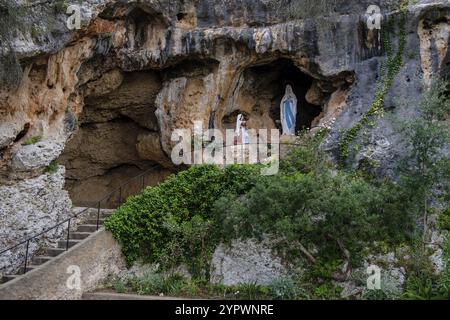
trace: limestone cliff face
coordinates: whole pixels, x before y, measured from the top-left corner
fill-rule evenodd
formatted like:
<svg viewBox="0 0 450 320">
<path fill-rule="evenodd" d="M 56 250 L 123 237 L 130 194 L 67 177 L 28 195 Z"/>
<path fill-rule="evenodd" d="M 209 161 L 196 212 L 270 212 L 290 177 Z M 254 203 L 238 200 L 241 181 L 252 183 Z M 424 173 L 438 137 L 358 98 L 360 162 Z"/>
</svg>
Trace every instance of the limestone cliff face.
<svg viewBox="0 0 450 320">
<path fill-rule="evenodd" d="M 82 30 L 70 31 L 65 27 L 66 14 L 54 15 L 49 3 L 30 7 L 29 18 L 39 30 L 19 33 L 13 45 L 23 66 L 23 75 L 18 89 L 0 88 L 0 184 L 20 193 L 29 192 L 17 186 L 41 177 L 51 162 L 56 160 L 66 168 L 66 187 L 77 204 L 91 204 L 125 179 L 156 165 L 161 166 L 151 182 L 158 181 L 174 170 L 168 157 L 172 147 L 170 139 L 173 128 L 190 128 L 195 120 L 201 120 L 206 128 L 213 122 L 216 129 L 232 128 L 238 113 L 248 114 L 251 128 L 279 128 L 279 106 L 286 84 L 292 84 L 299 101 L 298 128 L 326 127 L 331 130 L 325 146 L 336 156 L 342 131 L 351 127 L 369 108 L 373 100 L 385 51 L 377 31 L 368 31 L 365 14 L 368 5 L 375 4 L 381 6 L 385 19 L 396 18 L 395 1 L 339 1 L 336 12 L 308 19 L 294 19 L 282 10 L 274 9 L 269 0 L 236 0 L 134 1 L 90 0 L 82 3 Z M 421 75 L 428 79 L 434 74 L 449 75 L 449 22 L 450 0 L 438 1 L 419 1 L 409 7 L 407 13 L 405 63 L 395 80 L 385 105 L 401 117 L 414 115 L 414 104 L 403 107 L 397 104 L 398 98 L 410 98 L 416 102 L 421 92 Z M 368 158 L 380 163 L 380 168 L 389 172 L 391 161 L 402 153 L 389 122 L 382 118 L 368 133 L 367 141 L 355 155 L 354 165 Z M 1 209 L 0 220 L 16 218 L 20 212 Z M 9 239 L 0 238 L 0 249 L 10 244 Z M 48 212 L 49 225 L 60 217 Z M 41 16 L 54 16 L 52 24 L 47 24 Z M 41 142 L 35 144 L 25 143 L 38 136 Z M 20 233 L 26 235 L 41 228 L 37 227 Z M 12 201 L 1 197 L 2 204 Z M 35 203 L 29 202 L 30 209 L 35 208 Z M 46 188 L 40 184 L 32 188 Z"/>
</svg>

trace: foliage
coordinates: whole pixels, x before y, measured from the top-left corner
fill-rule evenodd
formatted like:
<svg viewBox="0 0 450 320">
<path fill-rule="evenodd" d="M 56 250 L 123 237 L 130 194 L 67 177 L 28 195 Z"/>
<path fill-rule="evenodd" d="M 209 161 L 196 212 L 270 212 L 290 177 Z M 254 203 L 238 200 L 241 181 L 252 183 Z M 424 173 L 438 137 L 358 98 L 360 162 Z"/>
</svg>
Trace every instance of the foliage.
<svg viewBox="0 0 450 320">
<path fill-rule="evenodd" d="M 450 100 L 447 96 L 446 91 L 446 82 L 440 79 L 434 79 L 430 88 L 425 91 L 421 100 L 418 106 L 419 115 L 411 119 L 401 121 L 400 129 L 407 147 L 408 152 L 400 164 L 399 168 L 403 178 L 401 181 L 405 189 L 415 190 L 415 196 L 417 207 L 416 213 L 422 215 L 422 232 L 423 242 L 425 243 L 428 235 L 427 233 L 429 206 L 430 201 L 432 197 L 433 189 L 442 182 L 448 187 L 450 161 L 447 156 L 442 153 L 443 146 L 448 145 L 450 129 L 448 122 L 444 120 L 450 111 Z"/>
<path fill-rule="evenodd" d="M 126 291 L 126 283 L 120 279 L 113 279 L 111 285 L 115 292 L 120 293 L 125 293 Z"/>
<path fill-rule="evenodd" d="M 450 206 L 448 206 L 446 210 L 439 215 L 439 220 L 438 222 L 440 229 L 450 231 Z"/>
<path fill-rule="evenodd" d="M 69 5 L 69 1 L 67 0 L 55 0 L 53 4 L 55 12 L 58 13 L 65 13 Z"/>
<path fill-rule="evenodd" d="M 234 197 L 222 198 L 216 202 L 216 213 L 222 223 L 221 238 L 255 237 L 259 238 L 266 233 L 285 240 L 285 247 L 294 250 L 301 244 L 306 247 L 313 245 L 319 251 L 318 256 L 323 257 L 327 260 L 346 259 L 345 250 L 350 251 L 352 262 L 359 262 L 364 244 L 379 239 L 405 240 L 413 225 L 405 211 L 404 194 L 393 184 L 387 182 L 373 184 L 361 177 L 343 172 L 326 171 L 318 173 L 298 173 L 290 175 L 261 178 L 244 197 Z"/>
<path fill-rule="evenodd" d="M 159 262 L 166 268 L 174 268 L 183 263 L 189 263 L 190 272 L 196 276 L 208 276 L 201 273 L 207 271 L 203 264 L 207 264 L 209 257 L 206 246 L 206 240 L 211 232 L 212 221 L 204 220 L 201 216 L 197 215 L 188 220 L 180 223 L 171 217 L 163 222 L 163 227 L 169 236 L 165 247 L 158 258 Z"/>
<path fill-rule="evenodd" d="M 282 162 L 280 175 L 274 176 L 260 176 L 258 166 L 231 166 L 223 169 L 213 166 L 195 166 L 170 178 L 156 187 L 146 189 L 142 195 L 130 198 L 105 224 L 122 245 L 123 251 L 130 265 L 139 257 L 148 262 L 159 263 L 163 270 L 170 270 L 181 264 L 187 266 L 195 279 L 209 279 L 209 264 L 212 252 L 220 241 L 228 244 L 231 240 L 255 237 L 260 239 L 267 235 L 277 239 L 275 250 L 290 262 L 300 258 L 303 263 L 310 264 L 307 274 L 313 287 L 305 289 L 292 279 L 283 279 L 268 287 L 270 295 L 291 298 L 338 296 L 339 290 L 324 284 L 324 280 L 329 282 L 345 261 L 357 266 L 363 258 L 364 248 L 374 241 L 384 240 L 388 244 L 408 240 L 415 225 L 409 214 L 410 193 L 401 190 L 400 185 L 387 181 L 370 181 L 365 177 L 339 170 L 327 158 L 319 146 L 325 133 L 320 133 L 315 136 L 303 134 L 299 146 L 293 149 L 286 160 Z M 255 289 L 250 287 L 245 289 L 248 295 Z M 191 284 L 191 292 L 196 292 L 198 288 Z M 310 254 L 313 260 L 307 257 L 305 252 Z"/>
<path fill-rule="evenodd" d="M 42 139 L 42 137 L 40 136 L 34 136 L 32 137 L 31 137 L 25 140 L 22 144 L 23 146 L 32 145 L 37 143 L 41 141 Z"/>
<path fill-rule="evenodd" d="M 321 143 L 322 143 L 327 132 L 327 131 L 323 129 L 314 134 L 310 134 L 309 132 L 305 131 L 300 132 L 295 144 L 296 148 L 291 149 L 286 159 L 281 161 L 280 167 L 284 174 L 288 175 L 300 172 L 305 174 L 313 172 L 321 172 L 335 167 L 333 163 L 330 162 L 327 156 L 320 148 Z"/>
<path fill-rule="evenodd" d="M 122 244 L 124 253 L 130 266 L 139 257 L 143 257 L 152 262 L 159 262 L 167 266 L 172 266 L 185 261 L 189 265 L 193 258 L 192 254 L 197 254 L 200 258 L 205 257 L 210 247 L 214 245 L 218 239 L 213 238 L 214 233 L 209 231 L 211 227 L 211 208 L 218 197 L 225 194 L 242 194 L 251 187 L 258 172 L 258 166 L 230 166 L 222 170 L 215 166 L 206 165 L 204 166 L 196 166 L 172 176 L 166 181 L 155 187 L 148 188 L 140 195 L 131 198 L 117 210 L 116 214 L 106 222 L 106 226 Z M 202 265 L 204 260 L 194 262 L 197 266 Z"/>
<path fill-rule="evenodd" d="M 444 244 L 443 255 L 442 259 L 443 258 L 445 266 L 443 271 L 437 281 L 437 290 L 439 294 L 442 298 L 447 300 L 450 299 L 450 234 L 447 234 L 446 239 Z"/>
<path fill-rule="evenodd" d="M 314 293 L 314 297 L 315 299 L 324 300 L 332 300 L 339 299 L 342 291 L 342 287 L 339 286 L 330 282 L 326 282 L 326 283 L 320 285 L 315 289 Z"/>
<path fill-rule="evenodd" d="M 308 299 L 309 296 L 305 290 L 301 288 L 300 284 L 291 277 L 287 276 L 274 280 L 268 287 L 268 289 L 270 296 L 277 300 L 292 300 L 300 298 Z"/>
<path fill-rule="evenodd" d="M 406 266 L 408 276 L 405 287 L 405 291 L 401 297 L 405 299 L 416 300 L 448 300 L 450 297 L 450 234 L 447 234 L 443 246 L 443 251 L 442 258 L 444 262 L 444 268 L 440 275 L 436 275 L 428 255 L 421 250 L 422 239 L 417 239 L 414 250 L 412 252 L 412 263 Z"/>
<path fill-rule="evenodd" d="M 55 160 L 51 162 L 47 167 L 45 171 L 47 173 L 48 173 L 52 174 L 57 172 L 59 167 L 57 161 Z"/>
<path fill-rule="evenodd" d="M 403 297 L 404 299 L 415 300 L 429 300 L 433 299 L 434 295 L 433 284 L 433 280 L 429 276 L 424 274 L 420 275 L 412 274 L 407 278 L 406 287 Z"/>
<path fill-rule="evenodd" d="M 177 297 L 194 298 L 199 298 L 204 297 L 211 298 L 247 300 L 265 300 L 269 299 L 284 300 L 307 299 L 309 298 L 305 291 L 299 287 L 298 283 L 290 277 L 286 277 L 274 280 L 271 284 L 267 285 L 249 284 L 241 284 L 228 286 L 217 284 L 211 284 L 207 281 L 193 278 L 191 279 L 185 278 L 177 274 L 167 275 L 159 273 L 147 273 L 140 277 L 133 277 L 126 279 L 113 279 L 110 284 L 111 289 L 119 293 L 127 293 L 132 292 L 143 295 L 164 295 Z"/>
<path fill-rule="evenodd" d="M 362 298 L 366 300 L 396 300 L 400 298 L 402 293 L 402 288 L 398 280 L 391 276 L 389 273 L 383 272 L 381 275 L 381 288 L 378 290 L 370 290 L 365 287 L 362 294 Z"/>
</svg>

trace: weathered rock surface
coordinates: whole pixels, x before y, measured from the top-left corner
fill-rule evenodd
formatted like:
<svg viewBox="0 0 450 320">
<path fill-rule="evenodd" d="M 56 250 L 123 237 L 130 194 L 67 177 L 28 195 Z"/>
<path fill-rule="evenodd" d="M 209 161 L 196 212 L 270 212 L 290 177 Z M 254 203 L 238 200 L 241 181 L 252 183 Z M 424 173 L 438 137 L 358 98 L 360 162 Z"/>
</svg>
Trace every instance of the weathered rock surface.
<svg viewBox="0 0 450 320">
<path fill-rule="evenodd" d="M 252 239 L 243 241 L 233 241 L 230 247 L 222 244 L 215 250 L 211 264 L 211 283 L 219 283 L 227 285 L 246 284 L 254 284 L 267 285 L 280 278 L 286 274 L 286 269 L 279 258 L 274 255 L 270 246 L 267 242 L 261 242 Z"/>
<path fill-rule="evenodd" d="M 48 173 L 35 178 L 22 181 L 8 185 L 0 185 L 0 192 L 1 197 L 0 206 L 0 252 L 5 249 L 41 232 L 54 225 L 68 218 L 72 213 L 72 204 L 67 191 L 63 191 L 65 169 L 61 165 L 56 173 Z M 7 271 L 13 271 L 23 263 L 25 252 L 25 243 L 12 251 L 0 256 L 0 274 Z M 30 243 L 29 254 L 31 255 L 38 249 L 40 244 L 59 240 L 66 228 L 62 227 L 49 232 L 44 236 Z"/>
<path fill-rule="evenodd" d="M 60 143 L 49 142 L 45 141 L 41 141 L 34 144 L 29 145 L 21 147 L 13 156 L 12 161 L 12 168 L 17 171 L 30 171 L 35 169 L 47 167 L 50 163 L 60 155 L 63 150 L 64 146 Z"/>
</svg>

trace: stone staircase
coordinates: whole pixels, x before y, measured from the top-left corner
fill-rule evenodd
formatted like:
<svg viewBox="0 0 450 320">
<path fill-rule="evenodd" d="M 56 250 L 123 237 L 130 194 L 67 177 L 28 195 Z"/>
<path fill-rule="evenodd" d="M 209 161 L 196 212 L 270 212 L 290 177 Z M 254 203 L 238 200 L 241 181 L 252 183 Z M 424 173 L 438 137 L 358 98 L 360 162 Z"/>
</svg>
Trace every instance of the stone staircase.
<svg viewBox="0 0 450 320">
<path fill-rule="evenodd" d="M 70 248 L 78 244 L 97 231 L 97 219 L 98 209 L 94 208 L 88 208 L 88 212 L 84 213 L 84 217 L 80 217 L 81 221 L 77 226 L 75 231 L 69 232 L 69 239 L 66 238 L 57 242 L 57 247 L 51 247 L 43 248 L 37 252 L 42 253 L 33 257 L 29 262 L 26 268 L 26 272 L 33 270 L 50 261 Z M 110 217 L 115 210 L 107 209 L 101 209 L 100 212 L 99 226 L 102 226 L 106 218 Z M 0 284 L 5 283 L 22 276 L 23 274 L 23 267 L 20 274 L 8 275 L 4 275 L 1 280 Z M 87 208 L 74 208 L 74 212 L 81 212 Z"/>
</svg>

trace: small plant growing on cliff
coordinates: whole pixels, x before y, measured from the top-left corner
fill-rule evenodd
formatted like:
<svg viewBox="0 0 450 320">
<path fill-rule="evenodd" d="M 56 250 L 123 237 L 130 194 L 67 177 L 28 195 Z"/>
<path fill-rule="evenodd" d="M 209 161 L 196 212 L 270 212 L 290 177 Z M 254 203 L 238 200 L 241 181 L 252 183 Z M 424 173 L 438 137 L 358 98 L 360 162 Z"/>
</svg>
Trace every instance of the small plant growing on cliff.
<svg viewBox="0 0 450 320">
<path fill-rule="evenodd" d="M 41 141 L 42 139 L 42 137 L 40 136 L 34 136 L 32 137 L 31 137 L 25 140 L 22 144 L 23 146 L 32 145 L 37 143 Z"/>
<path fill-rule="evenodd" d="M 46 169 L 45 172 L 48 173 L 53 174 L 57 172 L 58 170 L 58 163 L 56 161 L 52 161 Z"/>
</svg>

